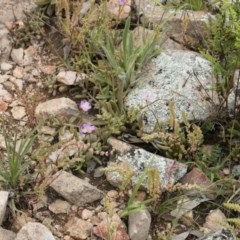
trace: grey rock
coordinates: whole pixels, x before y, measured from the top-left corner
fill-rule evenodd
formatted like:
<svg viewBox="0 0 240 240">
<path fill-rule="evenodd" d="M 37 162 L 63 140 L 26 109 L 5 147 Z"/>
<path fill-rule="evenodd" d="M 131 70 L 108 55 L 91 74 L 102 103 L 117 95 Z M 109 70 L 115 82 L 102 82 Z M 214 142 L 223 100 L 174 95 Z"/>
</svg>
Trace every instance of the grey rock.
<svg viewBox="0 0 240 240">
<path fill-rule="evenodd" d="M 0 191 L 0 225 L 2 225 L 5 215 L 6 211 L 6 209 L 8 201 L 9 192 L 5 191 Z"/>
<path fill-rule="evenodd" d="M 146 106 L 141 112 L 145 117 L 146 132 L 150 132 L 153 130 L 156 123 L 156 118 L 160 121 L 167 121 L 169 118 L 169 109 L 168 105 L 171 100 L 175 103 L 175 109 L 178 120 L 182 120 L 182 112 L 185 112 L 189 120 L 195 120 L 193 119 L 203 120 L 212 114 L 213 110 L 212 102 L 209 100 L 209 96 L 217 104 L 218 99 L 216 93 L 212 91 L 214 80 L 212 74 L 212 69 L 210 65 L 210 62 L 197 53 L 190 51 L 176 50 L 169 52 L 163 52 L 150 63 L 144 73 L 138 80 L 138 84 L 130 91 L 126 99 L 126 105 L 128 108 L 133 107 L 137 108 L 140 106 Z M 146 94 L 150 96 L 147 102 L 144 98 Z"/>
<path fill-rule="evenodd" d="M 13 49 L 11 53 L 11 57 L 14 62 L 20 65 L 23 65 L 24 57 L 24 50 L 23 48 L 19 48 L 17 49 Z"/>
<path fill-rule="evenodd" d="M 0 7 L 3 7 L 0 10 L 0 14 L 1 18 L 0 19 L 0 23 L 3 22 L 10 21 L 21 20 L 25 18 L 24 10 L 26 12 L 27 12 L 31 10 L 36 6 L 34 2 L 34 0 L 23 0 L 19 1 L 7 0 L 1 0 L 0 5 Z"/>
<path fill-rule="evenodd" d="M 168 187 L 176 182 L 186 174 L 187 170 L 187 165 L 178 162 L 174 160 L 163 157 L 149 152 L 143 149 L 126 144 L 129 147 L 124 149 L 131 149 L 128 151 L 122 150 L 121 146 L 123 145 L 121 141 L 111 138 L 110 138 L 108 142 L 115 149 L 117 153 L 114 161 L 110 161 L 107 168 L 111 169 L 112 167 L 113 170 L 108 171 L 105 172 L 107 179 L 113 186 L 120 187 L 124 177 L 120 175 L 117 170 L 114 170 L 116 168 L 120 169 L 120 171 L 125 172 L 130 171 L 134 171 L 135 175 L 131 179 L 133 185 L 137 183 L 142 175 L 146 167 L 149 167 L 149 169 L 157 169 L 160 175 L 161 181 L 161 191 L 166 191 Z M 142 184 L 146 188 L 146 177 Z"/>
<path fill-rule="evenodd" d="M 10 63 L 5 62 L 1 63 L 1 66 L 0 67 L 2 71 L 8 71 L 12 69 L 13 67 Z"/>
<path fill-rule="evenodd" d="M 56 173 L 53 177 L 53 181 L 51 182 L 50 187 L 52 188 L 60 195 L 70 202 L 78 206 L 82 206 L 88 203 L 90 203 L 100 199 L 103 197 L 103 193 L 95 187 L 83 180 L 65 171 L 61 171 Z"/>
<path fill-rule="evenodd" d="M 41 103 L 37 106 L 35 110 L 35 114 L 37 117 L 41 115 L 47 114 L 52 115 L 59 115 L 63 114 L 67 115 L 72 112 L 79 112 L 77 104 L 75 102 L 68 98 L 63 97 L 61 98 L 60 98 L 49 100 L 45 102 Z"/>
<path fill-rule="evenodd" d="M 233 235 L 229 229 L 224 229 L 220 230 L 216 232 L 208 234 L 205 236 L 197 239 L 200 240 L 237 240 L 237 238 Z"/>
<path fill-rule="evenodd" d="M 129 215 L 128 220 L 128 234 L 131 240 L 146 240 L 148 237 L 149 232 L 151 223 L 151 216 L 148 210 L 139 210 L 141 211 L 134 212 Z"/>
<path fill-rule="evenodd" d="M 3 240 L 14 240 L 16 238 L 16 234 L 12 231 L 7 230 L 0 227 L 0 239 Z"/>
<path fill-rule="evenodd" d="M 23 226 L 17 234 L 16 239 L 14 240 L 55 240 L 55 239 L 51 232 L 42 224 L 33 222 L 29 222 Z"/>
<path fill-rule="evenodd" d="M 57 214 L 63 213 L 68 214 L 71 208 L 71 206 L 67 201 L 63 201 L 63 200 L 58 199 L 56 200 L 52 203 L 49 206 L 49 210 L 54 213 Z"/>
<path fill-rule="evenodd" d="M 32 63 L 34 54 L 35 52 L 35 47 L 31 46 L 25 50 L 23 48 L 13 49 L 11 53 L 11 57 L 14 62 L 21 66 L 31 65 L 30 64 Z"/>
<path fill-rule="evenodd" d="M 64 83 L 66 85 L 74 85 L 78 84 L 78 83 L 86 78 L 86 74 L 83 73 L 79 74 L 77 72 L 73 71 L 62 71 L 58 73 L 57 78 L 56 76 L 57 81 Z"/>
</svg>

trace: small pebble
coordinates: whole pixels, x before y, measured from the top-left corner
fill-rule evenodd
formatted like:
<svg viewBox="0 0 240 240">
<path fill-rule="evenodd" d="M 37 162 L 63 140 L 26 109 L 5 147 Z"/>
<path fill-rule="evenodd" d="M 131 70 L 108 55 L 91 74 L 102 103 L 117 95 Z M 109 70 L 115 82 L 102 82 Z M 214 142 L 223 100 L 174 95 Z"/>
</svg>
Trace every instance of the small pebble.
<svg viewBox="0 0 240 240">
<path fill-rule="evenodd" d="M 119 197 L 118 192 L 119 191 L 114 190 L 110 190 L 107 194 L 108 197 L 113 198 L 115 199 Z"/>
<path fill-rule="evenodd" d="M 2 71 L 8 71 L 12 69 L 13 67 L 11 64 L 5 62 L 1 63 L 1 66 L 0 67 Z"/>
<path fill-rule="evenodd" d="M 222 170 L 224 175 L 229 175 L 230 173 L 230 169 L 229 168 L 225 168 Z"/>
<path fill-rule="evenodd" d="M 71 208 L 71 209 L 73 212 L 77 212 L 78 208 L 76 205 L 73 205 Z"/>
<path fill-rule="evenodd" d="M 89 219 L 93 216 L 93 212 L 87 209 L 84 209 L 82 212 L 81 216 L 83 220 L 85 220 Z"/>
</svg>

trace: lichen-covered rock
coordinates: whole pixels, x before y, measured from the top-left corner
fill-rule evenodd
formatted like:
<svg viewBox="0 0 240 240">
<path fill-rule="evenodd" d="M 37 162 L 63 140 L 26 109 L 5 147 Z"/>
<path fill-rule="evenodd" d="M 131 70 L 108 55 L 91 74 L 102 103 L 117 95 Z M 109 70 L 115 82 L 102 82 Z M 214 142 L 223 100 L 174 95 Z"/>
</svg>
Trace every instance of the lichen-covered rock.
<svg viewBox="0 0 240 240">
<path fill-rule="evenodd" d="M 147 106 L 141 112 L 144 116 L 146 132 L 151 132 L 154 128 L 157 118 L 159 122 L 169 120 L 169 102 L 172 101 L 175 103 L 175 110 L 178 120 L 182 121 L 182 112 L 185 112 L 188 119 L 192 120 L 196 119 L 203 120 L 213 113 L 212 100 L 217 104 L 217 93 L 212 91 L 214 79 L 212 73 L 212 69 L 209 61 L 208 61 L 199 54 L 191 51 L 176 50 L 174 51 L 164 51 L 151 62 L 138 80 L 138 84 L 130 91 L 126 99 L 126 105 L 128 108 L 132 107 Z M 146 102 L 144 95 L 150 95 Z"/>
<path fill-rule="evenodd" d="M 176 182 L 186 174 L 187 170 L 187 165 L 178 162 L 174 160 L 163 157 L 149 152 L 143 149 L 131 146 L 132 145 L 127 144 L 113 138 L 110 138 L 108 142 L 113 148 L 117 153 L 114 161 L 110 161 L 106 169 L 105 173 L 108 181 L 113 185 L 119 188 L 123 182 L 124 177 L 129 173 L 127 172 L 133 171 L 135 174 L 131 179 L 133 185 L 137 183 L 142 175 L 146 167 L 149 167 L 149 169 L 157 169 L 159 173 L 160 177 L 160 183 L 161 191 L 166 191 L 168 187 Z M 146 187 L 146 176 L 145 181 L 141 184 Z M 124 150 L 120 147 L 126 144 Z M 124 173 L 124 176 L 118 173 L 120 172 Z"/>
<path fill-rule="evenodd" d="M 210 233 L 205 236 L 201 238 L 198 239 L 200 240 L 236 240 L 236 239 L 235 235 L 234 237 L 230 230 L 226 229 L 223 229 L 212 233 Z"/>
</svg>

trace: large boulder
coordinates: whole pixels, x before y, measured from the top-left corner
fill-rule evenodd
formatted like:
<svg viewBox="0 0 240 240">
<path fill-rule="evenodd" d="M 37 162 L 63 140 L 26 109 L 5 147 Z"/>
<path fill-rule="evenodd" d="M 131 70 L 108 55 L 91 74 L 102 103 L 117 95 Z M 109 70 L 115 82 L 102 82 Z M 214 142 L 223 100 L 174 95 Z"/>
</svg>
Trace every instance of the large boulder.
<svg viewBox="0 0 240 240">
<path fill-rule="evenodd" d="M 217 104 L 218 100 L 217 93 L 213 91 L 213 83 L 216 81 L 213 76 L 212 68 L 210 62 L 197 53 L 192 51 L 174 50 L 169 51 L 164 51 L 149 64 L 143 72 L 136 85 L 129 93 L 125 103 L 128 108 L 133 107 L 137 108 L 140 106 L 144 107 L 141 112 L 144 116 L 146 132 L 151 132 L 154 128 L 156 122 L 169 120 L 169 102 L 173 101 L 175 105 L 176 117 L 181 121 L 182 112 L 185 112 L 188 119 L 191 120 L 203 120 L 212 114 L 214 103 Z"/>
</svg>

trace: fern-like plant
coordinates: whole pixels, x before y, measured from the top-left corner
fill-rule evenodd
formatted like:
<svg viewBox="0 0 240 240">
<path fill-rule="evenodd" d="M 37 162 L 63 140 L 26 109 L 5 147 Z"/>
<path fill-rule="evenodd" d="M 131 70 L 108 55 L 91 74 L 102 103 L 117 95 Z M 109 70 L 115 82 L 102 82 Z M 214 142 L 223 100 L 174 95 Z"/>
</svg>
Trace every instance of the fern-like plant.
<svg viewBox="0 0 240 240">
<path fill-rule="evenodd" d="M 206 39 L 206 43 L 204 46 L 205 50 L 202 51 L 207 59 L 211 62 L 214 69 L 214 72 L 217 80 L 215 84 L 215 88 L 219 95 L 220 105 L 228 107 L 228 97 L 235 84 L 234 81 L 234 74 L 236 69 L 239 68 L 240 62 L 240 20 L 240 0 L 232 1 L 225 0 L 221 2 L 219 11 L 214 18 L 209 20 L 209 27 L 210 37 Z"/>
<path fill-rule="evenodd" d="M 223 206 L 228 209 L 240 213 L 240 205 L 236 203 L 235 203 L 225 202 L 227 203 L 223 203 Z M 227 218 L 227 220 L 228 222 L 234 224 L 239 230 L 240 226 L 240 218 Z"/>
</svg>

